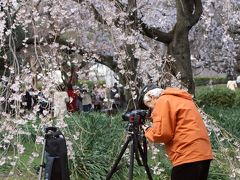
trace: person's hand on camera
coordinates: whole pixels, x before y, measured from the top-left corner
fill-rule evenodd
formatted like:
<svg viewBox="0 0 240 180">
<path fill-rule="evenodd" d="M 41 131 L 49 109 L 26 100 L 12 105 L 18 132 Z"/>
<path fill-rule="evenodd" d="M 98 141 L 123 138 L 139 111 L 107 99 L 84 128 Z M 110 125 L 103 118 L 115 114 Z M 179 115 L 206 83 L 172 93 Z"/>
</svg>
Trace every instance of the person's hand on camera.
<svg viewBox="0 0 240 180">
<path fill-rule="evenodd" d="M 145 131 L 149 128 L 151 127 L 148 125 L 143 125 L 141 126 L 144 131 Z"/>
</svg>

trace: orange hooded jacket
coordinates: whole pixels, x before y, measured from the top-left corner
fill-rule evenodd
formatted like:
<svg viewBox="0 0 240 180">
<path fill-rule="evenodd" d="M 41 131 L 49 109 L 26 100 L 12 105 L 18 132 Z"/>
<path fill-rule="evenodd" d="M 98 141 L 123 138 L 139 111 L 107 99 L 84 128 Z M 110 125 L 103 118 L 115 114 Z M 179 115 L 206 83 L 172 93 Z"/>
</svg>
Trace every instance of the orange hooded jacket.
<svg viewBox="0 0 240 180">
<path fill-rule="evenodd" d="M 169 158 L 174 166 L 181 165 L 181 164 L 205 160 L 209 160 L 213 159 L 211 144 L 208 135 L 206 128 L 199 112 L 197 108 L 194 103 L 190 94 L 183 90 L 178 89 L 174 88 L 168 88 L 162 92 L 156 103 L 151 115 L 153 122 L 152 126 L 146 130 L 145 135 L 149 141 L 157 143 L 165 143 L 165 148 Z"/>
</svg>

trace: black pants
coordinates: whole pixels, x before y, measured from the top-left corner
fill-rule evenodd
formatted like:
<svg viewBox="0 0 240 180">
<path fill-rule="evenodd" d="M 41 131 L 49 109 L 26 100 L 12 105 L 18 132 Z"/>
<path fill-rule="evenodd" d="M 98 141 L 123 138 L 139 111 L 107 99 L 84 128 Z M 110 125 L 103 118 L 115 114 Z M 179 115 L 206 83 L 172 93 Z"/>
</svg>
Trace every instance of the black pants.
<svg viewBox="0 0 240 180">
<path fill-rule="evenodd" d="M 210 162 L 212 160 L 203 160 L 205 161 L 201 161 L 190 163 L 188 163 L 173 167 L 171 175 L 171 180 L 207 180 L 209 170 Z"/>
</svg>

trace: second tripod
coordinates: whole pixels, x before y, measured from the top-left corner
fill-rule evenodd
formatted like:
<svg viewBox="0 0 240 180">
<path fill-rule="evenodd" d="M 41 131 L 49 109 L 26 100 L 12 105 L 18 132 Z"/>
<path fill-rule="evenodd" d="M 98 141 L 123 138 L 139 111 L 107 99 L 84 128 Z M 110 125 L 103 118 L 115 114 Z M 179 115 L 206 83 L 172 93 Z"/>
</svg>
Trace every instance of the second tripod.
<svg viewBox="0 0 240 180">
<path fill-rule="evenodd" d="M 127 139 L 122 148 L 116 159 L 114 164 L 111 169 L 106 178 L 106 180 L 110 180 L 112 176 L 116 171 L 119 163 L 127 148 L 130 143 L 130 162 L 129 167 L 128 180 L 132 180 L 133 178 L 134 160 L 135 158 L 138 164 L 139 165 L 144 166 L 146 172 L 149 180 L 153 179 L 151 174 L 150 169 L 147 163 L 147 144 L 145 136 L 143 135 L 143 131 L 140 125 L 144 124 L 145 117 L 148 113 L 148 111 L 142 110 L 134 110 L 123 115 L 123 119 L 129 121 Z M 140 161 L 139 154 L 141 158 L 141 160 Z"/>
</svg>

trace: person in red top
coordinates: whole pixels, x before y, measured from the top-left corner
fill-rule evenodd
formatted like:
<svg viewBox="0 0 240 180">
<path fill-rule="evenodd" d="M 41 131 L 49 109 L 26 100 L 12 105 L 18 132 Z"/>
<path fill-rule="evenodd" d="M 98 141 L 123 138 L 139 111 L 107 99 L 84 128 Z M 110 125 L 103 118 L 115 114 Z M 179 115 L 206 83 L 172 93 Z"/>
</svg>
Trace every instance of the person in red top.
<svg viewBox="0 0 240 180">
<path fill-rule="evenodd" d="M 152 125 L 150 126 L 143 125 L 143 130 L 144 128 L 146 138 L 151 142 L 158 143 L 164 143 L 166 152 L 173 166 L 171 174 L 171 180 L 207 180 L 210 163 L 213 158 L 212 149 L 207 130 L 202 119 L 201 115 L 198 110 L 192 99 L 192 96 L 186 91 L 175 88 L 168 88 L 164 90 L 155 86 L 151 85 L 145 87 L 140 94 L 139 104 L 139 108 L 144 109 L 150 108 L 151 110 Z"/>
<path fill-rule="evenodd" d="M 68 84 L 68 86 L 67 93 L 69 98 L 69 102 L 67 104 L 67 108 L 68 112 L 75 112 L 76 110 L 76 94 L 74 92 L 73 88 L 71 84 Z"/>
</svg>

